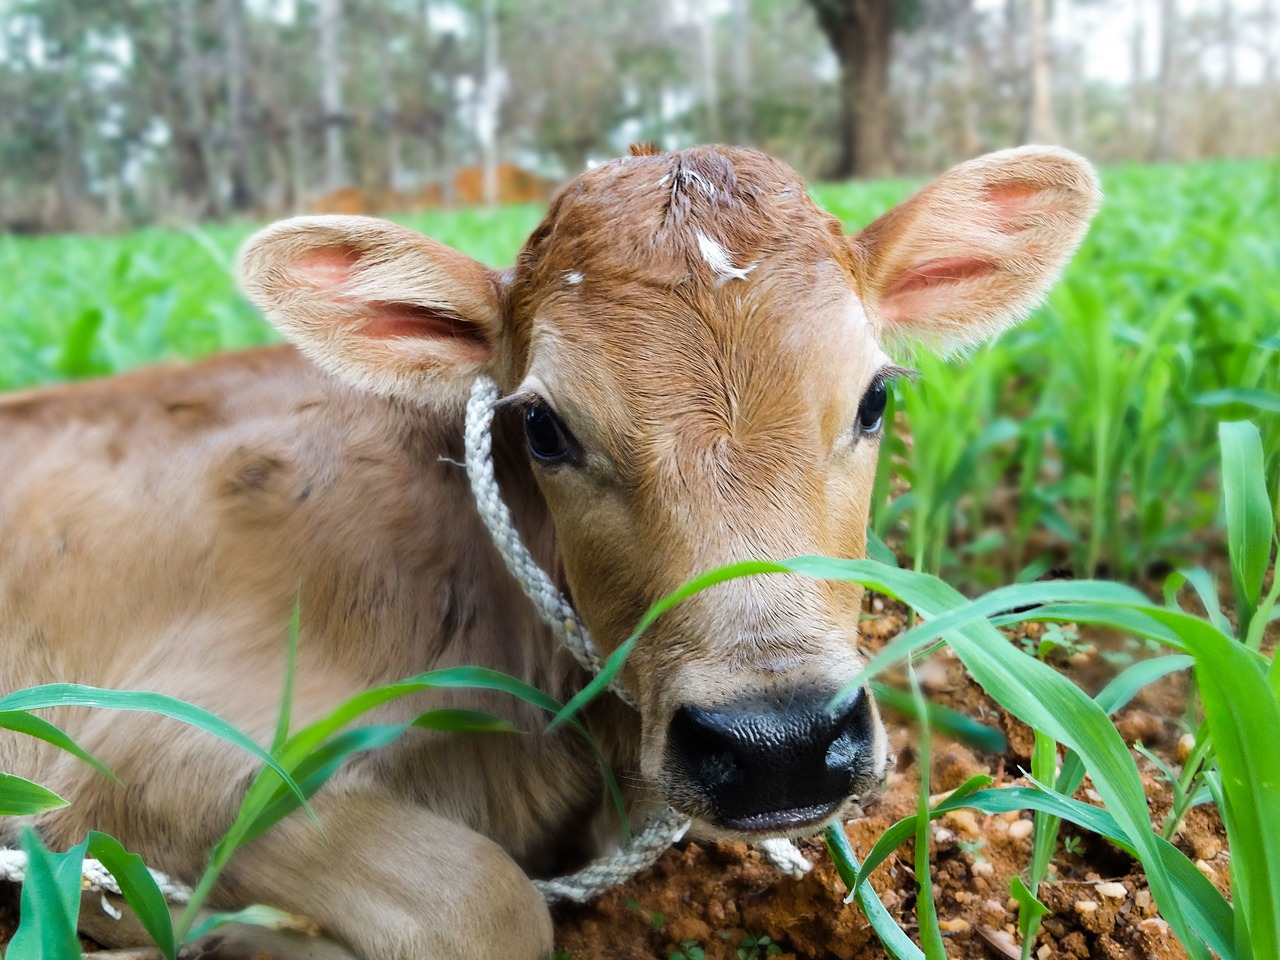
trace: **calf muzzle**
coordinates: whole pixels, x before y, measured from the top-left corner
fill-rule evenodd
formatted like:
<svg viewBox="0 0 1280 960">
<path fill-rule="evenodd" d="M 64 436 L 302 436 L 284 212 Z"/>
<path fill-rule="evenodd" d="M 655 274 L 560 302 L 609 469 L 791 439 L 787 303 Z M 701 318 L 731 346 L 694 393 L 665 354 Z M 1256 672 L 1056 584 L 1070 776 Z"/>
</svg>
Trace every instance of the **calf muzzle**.
<svg viewBox="0 0 1280 960">
<path fill-rule="evenodd" d="M 706 820 L 718 828 L 740 832 L 790 831 L 819 824 L 835 813 L 873 772 L 874 715 L 866 690 L 831 708 L 834 691 L 801 691 L 780 703 L 759 697 L 711 709 L 689 704 L 677 709 L 671 721 L 667 743 L 667 766 L 698 798 Z"/>
</svg>

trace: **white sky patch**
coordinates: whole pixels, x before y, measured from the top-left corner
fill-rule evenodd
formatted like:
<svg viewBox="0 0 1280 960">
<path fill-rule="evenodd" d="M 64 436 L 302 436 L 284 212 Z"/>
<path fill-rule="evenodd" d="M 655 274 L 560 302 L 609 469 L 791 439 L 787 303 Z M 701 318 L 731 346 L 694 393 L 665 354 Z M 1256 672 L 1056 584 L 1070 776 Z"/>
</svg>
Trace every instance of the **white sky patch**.
<svg viewBox="0 0 1280 960">
<path fill-rule="evenodd" d="M 735 267 L 729 253 L 718 243 L 707 236 L 701 231 L 697 231 L 697 238 L 700 252 L 703 258 L 717 276 L 724 280 L 733 279 L 745 280 L 750 272 L 757 266 L 754 262 L 743 269 Z"/>
</svg>

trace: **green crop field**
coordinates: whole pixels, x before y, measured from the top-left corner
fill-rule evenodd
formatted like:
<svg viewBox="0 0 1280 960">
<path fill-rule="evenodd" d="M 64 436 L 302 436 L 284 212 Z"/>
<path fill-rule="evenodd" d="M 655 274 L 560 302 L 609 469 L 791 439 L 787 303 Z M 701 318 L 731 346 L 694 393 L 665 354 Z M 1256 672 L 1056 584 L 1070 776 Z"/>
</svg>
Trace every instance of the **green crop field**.
<svg viewBox="0 0 1280 960">
<path fill-rule="evenodd" d="M 917 569 L 962 575 L 969 587 L 1029 578 L 1055 565 L 1128 579 L 1154 564 L 1175 564 L 1202 551 L 1216 517 L 1217 422 L 1250 418 L 1262 429 L 1268 475 L 1275 479 L 1280 466 L 1280 163 L 1218 162 L 1178 167 L 1133 166 L 1104 172 L 1106 200 L 1089 238 L 1043 309 L 996 343 L 958 358 L 909 357 L 922 376 L 899 389 L 896 404 L 907 413 L 888 440 L 874 510 L 874 531 Z M 248 225 L 183 231 L 152 229 L 115 237 L 0 238 L 0 389 L 104 375 L 158 359 L 198 357 L 216 350 L 265 343 L 275 335 L 234 290 L 234 250 L 252 228 Z M 403 222 L 494 266 L 508 265 L 542 213 L 532 205 L 493 210 L 444 211 Z M 815 198 L 854 229 L 911 192 L 912 182 L 818 185 Z"/>
<path fill-rule="evenodd" d="M 891 956 L 903 960 L 946 957 L 930 876 L 930 822 L 964 806 L 988 813 L 1035 811 L 1030 867 L 1011 881 L 1024 960 L 1032 956 L 1044 906 L 1038 899 L 1065 825 L 1102 836 L 1139 862 L 1161 914 L 1193 960 L 1251 960 L 1280 955 L 1280 764 L 1273 742 L 1280 722 L 1280 674 L 1272 650 L 1280 591 L 1273 564 L 1280 463 L 1280 163 L 1219 162 L 1191 166 L 1123 168 L 1104 172 L 1107 203 L 1067 275 L 1032 319 L 992 344 L 955 357 L 906 356 L 920 376 L 898 386 L 873 500 L 873 561 L 818 558 L 742 563 L 705 574 L 658 602 L 593 682 L 564 707 L 516 679 L 460 666 L 355 696 L 315 723 L 288 735 L 286 694 L 277 740 L 268 751 L 201 709 L 154 694 L 56 684 L 0 696 L 0 727 L 40 737 L 93 763 L 73 741 L 29 711 L 70 704 L 156 712 L 183 720 L 251 751 L 265 763 L 176 926 L 155 882 L 113 838 L 94 832 L 72 851 L 53 855 L 30 830 L 22 838 L 30 867 L 9 958 L 79 955 L 75 908 L 82 890 L 75 865 L 87 851 L 112 871 L 164 957 L 215 921 L 193 928 L 197 911 L 235 850 L 288 813 L 352 752 L 390 741 L 405 727 L 350 727 L 372 704 L 435 686 L 476 686 L 524 698 L 565 720 L 616 673 L 640 630 L 683 596 L 731 577 L 783 572 L 856 582 L 904 602 L 923 620 L 895 635 L 868 663 L 864 680 L 905 664 L 912 691 L 875 691 L 920 723 L 912 745 L 921 764 L 916 812 L 887 828 L 859 865 L 843 829 L 825 833 L 835 865 Z M 234 291 L 234 251 L 251 225 L 183 231 L 148 230 L 117 237 L 0 238 L 0 388 L 11 389 L 104 375 L 141 364 L 268 342 L 274 335 Z M 930 791 L 930 728 L 975 737 L 973 720 L 926 705 L 911 663 L 944 642 L 988 697 L 1033 731 L 1027 786 L 1006 786 L 976 774 L 935 804 Z M 1191 741 L 1179 773 L 1148 751 L 1170 790 L 1171 810 L 1157 817 L 1130 747 L 1110 718 L 1148 684 L 1186 668 L 1194 671 L 1192 702 L 1181 722 Z M 1168 654 L 1133 659 L 1094 697 L 1046 662 L 1057 641 L 1018 646 L 996 628 L 1028 621 L 1104 626 Z M 405 222 L 492 265 L 507 265 L 541 214 L 533 207 L 435 213 Z M 1231 899 L 1173 841 L 1188 810 L 1212 802 L 1229 838 Z M 913 839 L 916 947 L 866 881 L 869 873 Z M 817 200 L 856 229 L 911 191 L 910 182 L 815 187 Z M 65 803 L 40 785 L 0 772 L 0 816 L 36 813 Z M 414 722 L 449 730 L 498 730 L 497 719 L 442 710 Z M 1140 585 L 1068 578 L 1031 583 L 1053 568 Z M 1087 772 L 1098 806 L 1074 798 Z M 1164 572 L 1164 603 L 1151 602 L 1149 586 Z M 288 656 L 296 653 L 296 612 Z"/>
</svg>

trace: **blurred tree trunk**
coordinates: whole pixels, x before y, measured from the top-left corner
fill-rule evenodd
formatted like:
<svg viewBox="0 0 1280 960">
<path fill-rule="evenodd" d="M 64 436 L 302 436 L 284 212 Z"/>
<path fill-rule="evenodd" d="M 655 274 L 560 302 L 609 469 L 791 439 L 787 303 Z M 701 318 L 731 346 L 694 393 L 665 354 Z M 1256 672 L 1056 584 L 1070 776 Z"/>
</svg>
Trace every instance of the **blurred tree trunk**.
<svg viewBox="0 0 1280 960">
<path fill-rule="evenodd" d="M 489 207 L 495 206 L 498 201 L 498 133 L 500 100 L 498 88 L 499 50 L 498 24 L 496 0 L 485 0 L 483 32 L 484 41 L 483 60 L 483 106 L 481 119 L 482 133 L 482 153 L 484 202 Z"/>
<path fill-rule="evenodd" d="M 245 127 L 245 83 L 248 72 L 246 41 L 244 0 L 221 0 L 220 6 L 225 52 L 224 62 L 227 98 L 227 173 L 229 180 L 229 206 L 232 211 L 244 213 L 254 206 L 254 193 L 251 183 L 248 149 Z"/>
<path fill-rule="evenodd" d="M 1237 153 L 1240 146 L 1236 138 L 1235 105 L 1238 82 L 1237 61 L 1238 53 L 1237 44 L 1238 36 L 1232 0 L 1219 0 L 1217 15 L 1224 66 L 1224 71 L 1221 88 L 1218 92 L 1220 106 L 1216 112 L 1217 128 L 1213 141 L 1231 153 Z"/>
<path fill-rule="evenodd" d="M 58 104 L 56 119 L 57 167 L 56 186 L 56 211 L 53 216 L 52 229 L 65 231 L 82 228 L 84 221 L 84 170 L 80 158 L 80 126 L 73 114 L 74 98 L 65 96 Z"/>
<path fill-rule="evenodd" d="M 1160 0 L 1160 43 L 1155 128 L 1151 159 L 1158 161 L 1169 161 L 1175 158 L 1177 137 L 1176 122 L 1176 101 L 1178 94 L 1178 82 L 1176 56 L 1178 37 L 1178 17 L 1176 0 Z"/>
<path fill-rule="evenodd" d="M 1031 81 L 1032 85 L 1030 102 L 1029 139 L 1035 143 L 1054 143 L 1057 139 L 1052 90 L 1052 60 L 1048 32 L 1048 20 L 1045 0 L 1029 0 L 1031 68 Z"/>
<path fill-rule="evenodd" d="M 390 56 L 375 56 L 375 68 L 381 101 L 378 107 L 385 153 L 385 165 L 383 174 L 384 190 L 397 191 L 402 186 L 404 165 L 401 137 L 401 116 L 400 103 Z M 375 12 L 375 35 L 379 44 L 384 44 L 393 36 L 388 0 L 378 0 Z"/>
<path fill-rule="evenodd" d="M 330 192 L 348 185 L 344 148 L 344 121 L 342 93 L 342 80 L 346 73 L 342 47 L 339 42 L 339 35 L 342 25 L 342 0 L 319 0 L 318 40 L 319 68 L 321 83 L 321 104 L 325 163 L 324 190 Z"/>
<path fill-rule="evenodd" d="M 1134 0 L 1134 24 L 1130 39 L 1130 82 L 1127 115 L 1127 126 L 1130 132 L 1135 135 L 1146 130 L 1147 124 L 1146 112 L 1144 108 L 1145 74 L 1145 60 L 1144 56 L 1145 40 L 1146 0 Z"/>
<path fill-rule="evenodd" d="M 750 15 L 749 0 L 731 0 L 730 8 L 732 27 L 732 48 L 731 52 L 734 90 L 732 100 L 732 141 L 740 145 L 752 143 L 751 122 L 752 81 L 750 40 Z"/>
<path fill-rule="evenodd" d="M 179 179 L 183 193 L 193 208 L 190 213 L 198 217 L 221 216 L 222 208 L 215 158 L 205 103 L 201 72 L 201 60 L 197 35 L 196 0 L 177 0 L 176 15 L 179 84 L 182 92 L 183 110 L 173 132 L 179 152 Z"/>
<path fill-rule="evenodd" d="M 289 162 L 288 160 L 290 204 L 295 214 L 305 213 L 305 203 L 308 191 L 308 184 L 306 158 L 307 150 L 303 116 L 299 109 L 289 109 L 286 120 Z"/>
<path fill-rule="evenodd" d="M 809 0 L 840 64 L 840 152 L 833 174 L 838 177 L 883 175 L 892 172 L 890 129 L 889 70 L 891 57 L 895 10 L 893 0 Z"/>
<path fill-rule="evenodd" d="M 963 8 L 963 34 L 965 48 L 961 56 L 961 80 L 960 87 L 963 103 L 960 130 L 959 156 L 955 159 L 967 159 L 982 152 L 983 143 L 979 124 L 979 91 L 990 84 L 990 71 L 985 61 L 981 32 L 971 2 Z"/>
<path fill-rule="evenodd" d="M 720 118 L 719 95 L 717 80 L 717 63 L 714 26 L 714 16 L 709 6 L 703 4 L 698 27 L 700 78 L 704 106 L 705 130 L 701 139 L 716 141 L 722 139 Z"/>
</svg>

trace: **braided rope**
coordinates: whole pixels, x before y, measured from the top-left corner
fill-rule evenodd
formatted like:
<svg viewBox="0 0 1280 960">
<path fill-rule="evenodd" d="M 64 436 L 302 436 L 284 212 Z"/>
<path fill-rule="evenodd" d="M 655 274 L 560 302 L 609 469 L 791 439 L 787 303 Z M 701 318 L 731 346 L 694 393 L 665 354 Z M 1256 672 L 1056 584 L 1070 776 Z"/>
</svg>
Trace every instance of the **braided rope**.
<svg viewBox="0 0 1280 960">
<path fill-rule="evenodd" d="M 473 386 L 467 408 L 464 432 L 466 468 L 478 511 L 509 571 L 558 640 L 574 657 L 581 666 L 593 674 L 601 672 L 604 662 L 576 611 L 534 559 L 519 537 L 509 510 L 502 499 L 494 471 L 491 428 L 495 406 L 500 396 L 499 387 L 487 377 L 478 377 Z M 630 706 L 637 706 L 616 681 L 610 685 L 611 691 Z"/>
<path fill-rule="evenodd" d="M 683 837 L 691 822 L 668 806 L 663 811 L 647 822 L 642 830 L 621 850 L 611 855 L 594 860 L 583 869 L 563 877 L 547 880 L 533 880 L 534 884 L 549 903 L 564 900 L 580 903 L 587 902 L 611 887 L 625 882 L 643 870 L 653 865 L 670 846 Z"/>
<path fill-rule="evenodd" d="M 96 859 L 85 858 L 81 869 L 83 890 L 121 895 L 121 891 L 114 877 L 104 865 Z M 21 884 L 24 880 L 28 863 L 26 852 L 20 850 L 0 849 L 0 881 L 8 881 Z M 175 903 L 185 903 L 189 901 L 192 893 L 191 889 L 160 872 L 147 868 L 149 872 L 168 901 Z"/>
</svg>

